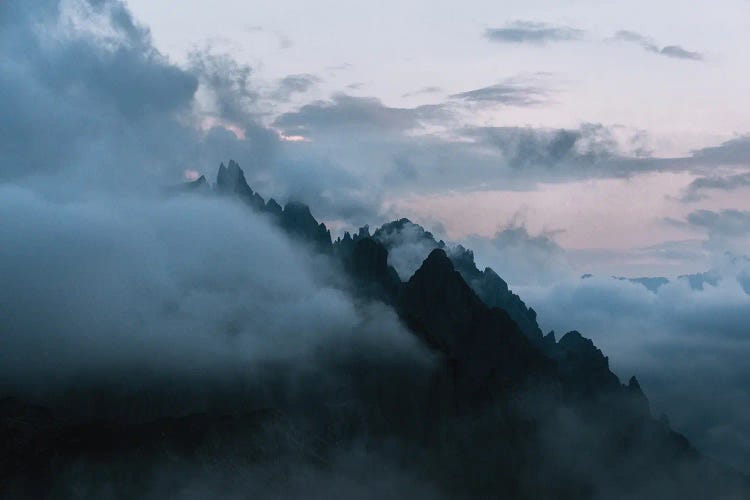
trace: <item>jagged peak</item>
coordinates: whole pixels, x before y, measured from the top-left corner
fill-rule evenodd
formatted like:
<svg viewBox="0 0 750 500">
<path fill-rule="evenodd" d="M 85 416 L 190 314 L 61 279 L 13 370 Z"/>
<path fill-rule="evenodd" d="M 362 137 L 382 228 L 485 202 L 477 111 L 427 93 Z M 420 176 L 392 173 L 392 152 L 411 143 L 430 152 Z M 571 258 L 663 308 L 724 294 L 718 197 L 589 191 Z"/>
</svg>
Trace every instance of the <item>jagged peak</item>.
<svg viewBox="0 0 750 500">
<path fill-rule="evenodd" d="M 454 281 L 459 282 L 468 289 L 470 289 L 458 272 L 444 250 L 439 248 L 432 250 L 428 256 L 417 270 L 408 281 L 408 283 L 441 283 L 441 286 Z"/>
<path fill-rule="evenodd" d="M 628 386 L 629 388 L 633 390 L 638 390 L 636 391 L 642 392 L 641 386 L 640 385 L 635 375 L 634 375 L 629 379 Z"/>
<path fill-rule="evenodd" d="M 267 203 L 266 206 L 267 211 L 274 213 L 280 214 L 283 210 L 282 208 L 274 198 L 270 198 Z"/>
<path fill-rule="evenodd" d="M 577 330 L 573 330 L 568 332 L 560 339 L 559 344 L 562 347 L 569 347 L 573 348 L 583 346 L 595 348 L 593 342 L 589 339 L 585 337 L 579 332 Z"/>
<path fill-rule="evenodd" d="M 443 268 L 447 269 L 454 270 L 453 262 L 448 258 L 447 254 L 444 249 L 438 248 L 434 248 L 430 253 L 423 263 L 421 268 Z"/>
<path fill-rule="evenodd" d="M 501 277 L 490 267 L 485 267 L 484 271 L 484 275 L 503 291 L 505 292 L 509 292 L 509 288 L 507 282 Z"/>
<path fill-rule="evenodd" d="M 379 240 L 388 246 L 393 243 L 392 238 L 407 229 L 413 230 L 417 233 L 419 238 L 425 239 L 434 243 L 438 244 L 433 234 L 422 226 L 413 222 L 407 218 L 402 218 L 388 222 L 382 225 L 373 233 L 373 237 Z M 441 241 L 439 246 L 444 246 L 444 243 Z"/>
<path fill-rule="evenodd" d="M 308 205 L 298 201 L 294 200 L 289 200 L 286 204 L 282 210 L 286 213 L 291 213 L 308 216 L 311 218 L 314 218 Z"/>
<path fill-rule="evenodd" d="M 247 192 L 252 195 L 253 192 L 248 185 L 244 175 L 244 171 L 240 168 L 239 164 L 233 160 L 230 160 L 228 167 L 224 166 L 223 162 L 221 163 L 217 174 L 216 184 L 218 191 L 226 193 L 238 193 Z"/>
<path fill-rule="evenodd" d="M 365 238 L 370 238 L 371 236 L 369 228 L 369 225 L 366 224 L 358 229 L 358 232 L 354 238 L 354 239 Z"/>
</svg>

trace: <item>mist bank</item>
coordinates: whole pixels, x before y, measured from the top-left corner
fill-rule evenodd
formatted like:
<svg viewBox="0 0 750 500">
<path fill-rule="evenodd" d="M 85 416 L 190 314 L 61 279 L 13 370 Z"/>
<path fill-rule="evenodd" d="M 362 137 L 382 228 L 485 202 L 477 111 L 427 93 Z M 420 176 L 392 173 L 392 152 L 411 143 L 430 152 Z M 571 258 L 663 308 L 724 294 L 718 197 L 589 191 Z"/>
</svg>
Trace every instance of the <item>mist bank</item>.
<svg viewBox="0 0 750 500">
<path fill-rule="evenodd" d="M 94 196 L 86 202 L 55 202 L 22 188 L 1 187 L 0 218 L 5 221 L 0 230 L 0 273 L 3 277 L 0 303 L 5 312 L 0 322 L 4 334 L 0 371 L 4 392 L 30 394 L 46 399 L 100 386 L 100 391 L 131 397 L 153 385 L 210 395 L 211 383 L 256 384 L 267 366 L 301 378 L 324 370 L 326 356 L 377 345 L 370 355 L 407 360 L 415 366 L 429 361 L 429 355 L 401 325 L 394 312 L 383 304 L 359 301 L 348 293 L 333 262 L 292 243 L 285 234 L 267 219 L 230 200 L 203 196 L 144 197 L 134 196 Z M 196 398 L 194 411 L 200 409 L 200 398 Z"/>
</svg>

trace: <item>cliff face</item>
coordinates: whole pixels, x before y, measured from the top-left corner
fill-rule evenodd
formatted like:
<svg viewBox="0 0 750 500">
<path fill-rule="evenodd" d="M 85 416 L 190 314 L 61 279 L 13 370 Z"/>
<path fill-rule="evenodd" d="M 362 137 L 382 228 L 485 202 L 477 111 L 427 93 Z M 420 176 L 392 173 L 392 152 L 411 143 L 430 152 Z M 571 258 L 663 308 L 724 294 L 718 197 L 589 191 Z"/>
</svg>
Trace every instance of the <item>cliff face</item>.
<svg viewBox="0 0 750 500">
<path fill-rule="evenodd" d="M 335 466 L 336 458 L 356 447 L 377 456 L 380 469 L 406 471 L 431 485 L 431 497 L 462 498 L 747 498 L 747 479 L 703 458 L 685 438 L 651 417 L 648 401 L 635 376 L 624 386 L 610 369 L 607 357 L 578 331 L 568 332 L 557 342 L 553 333 L 543 338 L 534 314 L 492 269 L 477 270 L 472 252 L 461 247 L 452 250 L 406 218 L 384 226 L 371 235 L 367 227 L 332 242 L 328 229 L 301 203 L 291 202 L 282 208 L 273 198 L 266 202 L 248 186 L 243 172 L 235 162 L 221 166 L 213 189 L 203 178 L 184 189 L 236 198 L 254 210 L 264 213 L 292 238 L 343 271 L 348 289 L 364 303 L 384 303 L 431 354 L 430 362 L 409 363 L 373 348 L 368 351 L 329 353 L 329 373 L 311 372 L 282 395 L 278 389 L 285 375 L 257 381 L 258 387 L 216 395 L 227 402 L 199 415 L 181 415 L 143 422 L 83 420 L 15 400 L 0 400 L 0 485 L 0 492 L 10 496 L 70 496 L 69 473 L 106 479 L 107 488 L 141 497 L 151 493 L 146 476 L 157 466 L 189 471 L 220 462 L 262 476 L 277 497 L 285 497 L 282 486 L 305 471 L 339 480 L 352 470 Z M 428 253 L 408 279 L 403 280 L 390 262 L 402 232 L 408 230 Z M 391 494 L 403 497 L 406 490 L 395 487 Z M 258 409 L 258 400 L 273 406 Z"/>
</svg>

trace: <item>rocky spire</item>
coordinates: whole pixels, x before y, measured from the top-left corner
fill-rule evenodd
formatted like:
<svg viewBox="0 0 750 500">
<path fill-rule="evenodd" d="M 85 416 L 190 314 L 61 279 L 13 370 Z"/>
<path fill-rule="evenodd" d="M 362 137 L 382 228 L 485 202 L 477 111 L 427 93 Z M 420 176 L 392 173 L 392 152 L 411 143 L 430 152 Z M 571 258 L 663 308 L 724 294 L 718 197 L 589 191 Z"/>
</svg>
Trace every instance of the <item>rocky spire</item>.
<svg viewBox="0 0 750 500">
<path fill-rule="evenodd" d="M 236 196 L 255 209 L 260 210 L 265 207 L 265 202 L 262 197 L 253 191 L 249 186 L 247 182 L 243 171 L 237 162 L 230 160 L 226 168 L 222 162 L 220 165 L 216 182 L 216 189 L 219 194 L 225 195 Z"/>
<path fill-rule="evenodd" d="M 281 217 L 281 226 L 291 235 L 310 243 L 318 250 L 327 253 L 332 250 L 332 244 L 330 232 L 323 223 L 319 223 L 312 215 L 308 206 L 298 202 L 293 201 L 288 203 L 284 208 Z"/>
<path fill-rule="evenodd" d="M 630 397 L 632 406 L 641 413 L 645 415 L 650 415 L 650 404 L 639 383 L 636 377 L 632 376 L 629 381 L 627 387 L 627 392 Z"/>
</svg>

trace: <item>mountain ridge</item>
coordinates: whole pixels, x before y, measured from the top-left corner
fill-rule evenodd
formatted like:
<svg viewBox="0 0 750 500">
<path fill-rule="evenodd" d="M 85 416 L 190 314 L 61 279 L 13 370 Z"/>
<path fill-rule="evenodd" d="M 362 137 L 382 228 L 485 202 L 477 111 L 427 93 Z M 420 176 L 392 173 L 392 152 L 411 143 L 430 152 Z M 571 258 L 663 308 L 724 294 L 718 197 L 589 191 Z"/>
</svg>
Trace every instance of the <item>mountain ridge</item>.
<svg viewBox="0 0 750 500">
<path fill-rule="evenodd" d="M 570 331 L 557 340 L 553 331 L 543 337 L 534 313 L 492 269 L 478 270 L 471 249 L 452 249 L 407 219 L 396 220 L 370 234 L 368 226 L 333 240 L 326 225 L 317 221 L 308 206 L 292 200 L 284 206 L 251 190 L 239 165 L 232 161 L 220 167 L 214 187 L 203 176 L 177 190 L 186 195 L 211 193 L 235 200 L 268 217 L 292 239 L 342 269 L 352 294 L 361 301 L 387 304 L 406 328 L 431 354 L 431 362 L 417 366 L 382 353 L 337 352 L 331 364 L 339 382 L 329 391 L 315 373 L 295 383 L 294 396 L 274 394 L 277 382 L 258 380 L 262 400 L 274 403 L 267 407 L 247 406 L 240 393 L 228 393 L 228 406 L 202 414 L 176 415 L 136 424 L 128 421 L 60 418 L 53 410 L 6 399 L 0 401 L 0 450 L 8 459 L 0 465 L 0 476 L 12 493 L 33 491 L 38 497 L 56 493 L 60 487 L 59 470 L 67 464 L 95 463 L 90 475 L 104 476 L 118 488 L 144 497 L 141 482 L 130 480 L 163 463 L 181 467 L 226 459 L 262 471 L 270 464 L 291 464 L 271 475 L 270 484 L 286 481 L 301 463 L 325 475 L 338 472 L 330 465 L 336 454 L 355 445 L 385 458 L 392 467 L 408 470 L 435 485 L 446 498 L 548 498 L 571 499 L 646 498 L 743 498 L 750 490 L 747 477 L 703 457 L 684 436 L 670 428 L 667 418 L 653 419 L 649 402 L 635 375 L 624 385 L 610 369 L 608 357 L 578 331 Z M 430 251 L 407 280 L 403 281 L 391 260 L 400 231 L 414 232 Z M 345 386 L 349 399 L 335 396 Z"/>
</svg>

